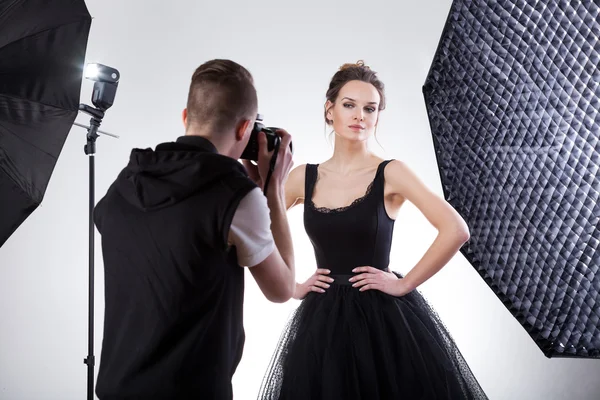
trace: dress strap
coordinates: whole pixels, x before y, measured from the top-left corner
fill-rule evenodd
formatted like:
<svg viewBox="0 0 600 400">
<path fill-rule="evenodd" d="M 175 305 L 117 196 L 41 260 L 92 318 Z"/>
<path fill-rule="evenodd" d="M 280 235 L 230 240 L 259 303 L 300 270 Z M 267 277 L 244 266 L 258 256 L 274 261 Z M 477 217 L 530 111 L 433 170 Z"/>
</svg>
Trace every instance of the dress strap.
<svg viewBox="0 0 600 400">
<path fill-rule="evenodd" d="M 381 176 L 383 179 L 383 175 L 385 167 L 392 161 L 394 160 L 392 159 L 388 159 L 390 160 L 385 160 L 379 164 L 377 172 L 377 177 Z"/>
<path fill-rule="evenodd" d="M 381 162 L 376 173 L 375 181 L 375 185 L 373 186 L 377 186 L 377 190 L 383 195 L 384 188 L 385 186 L 384 171 L 385 167 L 394 159 L 391 159 Z"/>
</svg>

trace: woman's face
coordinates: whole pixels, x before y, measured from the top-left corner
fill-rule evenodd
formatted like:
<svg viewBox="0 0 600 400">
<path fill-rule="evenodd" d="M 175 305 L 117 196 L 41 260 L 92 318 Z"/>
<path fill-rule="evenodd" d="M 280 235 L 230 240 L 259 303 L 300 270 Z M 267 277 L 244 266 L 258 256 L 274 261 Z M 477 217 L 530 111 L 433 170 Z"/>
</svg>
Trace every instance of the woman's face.
<svg viewBox="0 0 600 400">
<path fill-rule="evenodd" d="M 333 121 L 333 127 L 336 135 L 348 140 L 359 141 L 363 141 L 367 140 L 374 130 L 377 124 L 378 118 L 378 110 L 380 99 L 378 91 L 372 84 L 360 81 L 354 80 L 347 82 L 341 89 L 334 105 L 328 100 L 325 107 L 329 110 L 327 114 L 328 119 Z"/>
</svg>

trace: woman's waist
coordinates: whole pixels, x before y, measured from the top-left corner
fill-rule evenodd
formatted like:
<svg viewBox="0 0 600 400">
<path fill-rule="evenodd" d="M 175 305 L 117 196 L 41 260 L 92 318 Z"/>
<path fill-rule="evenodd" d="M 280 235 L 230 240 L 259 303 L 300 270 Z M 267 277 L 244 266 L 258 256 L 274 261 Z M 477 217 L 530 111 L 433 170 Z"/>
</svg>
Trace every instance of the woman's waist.
<svg viewBox="0 0 600 400">
<path fill-rule="evenodd" d="M 335 280 L 329 284 L 334 285 L 348 285 L 350 286 L 354 283 L 349 281 L 350 278 L 356 275 L 357 274 L 336 274 L 332 273 L 328 275 L 331 278 Z"/>
<path fill-rule="evenodd" d="M 381 260 L 376 256 L 374 260 L 370 257 L 362 257 L 358 258 L 354 257 L 337 257 L 326 260 L 321 259 L 317 257 L 316 264 L 318 269 L 325 269 L 330 271 L 330 275 L 349 275 L 351 276 L 357 274 L 353 271 L 358 267 L 363 267 L 367 266 L 384 271 L 388 269 L 389 263 L 387 260 Z"/>
<path fill-rule="evenodd" d="M 352 272 L 348 273 L 337 273 L 333 271 L 331 271 L 331 273 L 327 275 L 329 277 L 335 280 L 329 284 L 336 285 L 351 285 L 355 283 L 356 282 L 350 282 L 349 279 L 357 275 L 361 275 L 361 272 L 355 273 Z"/>
</svg>

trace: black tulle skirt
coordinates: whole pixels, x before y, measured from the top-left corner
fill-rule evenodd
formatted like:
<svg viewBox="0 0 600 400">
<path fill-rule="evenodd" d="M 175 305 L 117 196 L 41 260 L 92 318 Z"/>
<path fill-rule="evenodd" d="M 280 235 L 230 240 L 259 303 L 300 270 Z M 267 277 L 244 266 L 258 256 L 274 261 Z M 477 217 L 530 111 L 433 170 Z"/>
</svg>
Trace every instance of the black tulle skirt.
<svg viewBox="0 0 600 400">
<path fill-rule="evenodd" d="M 324 293 L 311 292 L 294 312 L 282 335 L 261 387 L 259 399 L 345 400 L 408 399 L 483 399 L 487 398 L 439 317 L 416 290 L 402 297 L 394 297 L 375 290 L 362 292 L 345 283 L 349 277 L 334 276 L 336 282 Z"/>
</svg>

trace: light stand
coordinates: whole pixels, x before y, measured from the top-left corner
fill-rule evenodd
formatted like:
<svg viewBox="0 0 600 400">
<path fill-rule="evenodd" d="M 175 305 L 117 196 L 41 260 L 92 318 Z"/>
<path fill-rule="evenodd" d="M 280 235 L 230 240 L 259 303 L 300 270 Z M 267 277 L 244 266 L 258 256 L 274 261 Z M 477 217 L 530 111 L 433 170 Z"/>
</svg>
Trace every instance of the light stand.
<svg viewBox="0 0 600 400">
<path fill-rule="evenodd" d="M 98 130 L 105 115 L 105 111 L 113 105 L 120 75 L 116 69 L 99 64 L 89 64 L 86 68 L 85 77 L 95 81 L 92 96 L 92 102 L 96 108 L 83 104 L 79 104 L 79 110 L 91 116 L 89 127 L 79 124 L 75 125 L 87 128 L 87 141 L 83 151 L 89 156 L 89 300 L 88 323 L 88 354 L 84 361 L 88 368 L 87 385 L 87 400 L 94 400 L 94 369 L 95 363 L 94 346 L 94 240 L 95 228 L 93 218 L 93 213 L 95 205 L 95 164 L 96 140 L 100 133 L 108 134 Z"/>
</svg>

